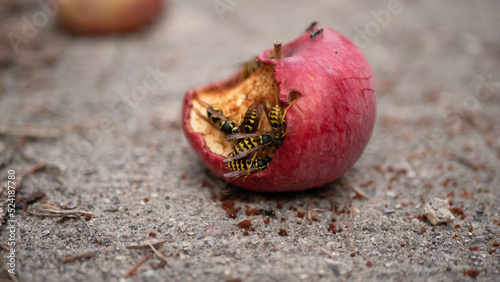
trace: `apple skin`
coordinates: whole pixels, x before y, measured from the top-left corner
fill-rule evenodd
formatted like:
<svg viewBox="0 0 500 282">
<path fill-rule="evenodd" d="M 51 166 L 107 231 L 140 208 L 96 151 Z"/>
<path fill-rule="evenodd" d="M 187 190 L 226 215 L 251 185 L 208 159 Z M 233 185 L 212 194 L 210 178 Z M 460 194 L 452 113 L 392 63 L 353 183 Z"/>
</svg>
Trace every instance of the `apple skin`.
<svg viewBox="0 0 500 282">
<path fill-rule="evenodd" d="M 162 0 L 63 0 L 52 0 L 60 2 L 58 16 L 58 20 L 61 25 L 72 33 L 83 35 L 100 35 L 116 33 L 123 33 L 136 30 L 148 24 L 158 17 L 164 4 Z"/>
<path fill-rule="evenodd" d="M 203 162 L 218 176 L 235 185 L 245 189 L 263 192 L 293 192 L 322 186 L 339 178 L 352 167 L 362 154 L 372 134 L 376 113 L 376 97 L 372 72 L 368 62 L 362 53 L 351 41 L 335 30 L 322 26 L 316 26 L 325 30 L 311 40 L 308 31 L 292 42 L 283 46 L 283 59 L 269 59 L 273 49 L 264 50 L 257 58 L 261 63 L 274 65 L 275 77 L 279 90 L 279 99 L 286 107 L 289 103 L 289 95 L 295 91 L 302 95 L 287 112 L 286 119 L 288 132 L 281 146 L 272 159 L 268 169 L 248 176 L 245 180 L 241 177 L 234 180 L 224 178 L 223 174 L 228 172 L 223 163 L 224 156 L 216 154 L 207 149 L 202 134 L 192 131 L 189 121 L 193 95 L 206 89 L 221 88 L 233 84 L 237 74 L 224 81 L 211 84 L 197 90 L 188 91 L 185 96 L 183 107 L 183 128 L 187 139 Z"/>
</svg>

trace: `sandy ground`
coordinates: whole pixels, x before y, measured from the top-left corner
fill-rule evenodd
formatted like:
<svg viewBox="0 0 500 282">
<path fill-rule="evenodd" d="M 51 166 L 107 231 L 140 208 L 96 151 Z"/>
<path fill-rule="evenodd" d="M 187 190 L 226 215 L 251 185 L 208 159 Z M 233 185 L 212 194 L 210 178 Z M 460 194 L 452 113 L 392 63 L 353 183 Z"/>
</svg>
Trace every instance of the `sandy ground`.
<svg viewBox="0 0 500 282">
<path fill-rule="evenodd" d="M 500 192 L 499 183 L 500 135 L 500 39 L 498 35 L 500 2 L 496 1 L 327 1 L 219 1 L 234 5 L 226 12 L 217 11 L 212 1 L 173 1 L 154 27 L 126 36 L 88 38 L 68 35 L 50 22 L 42 26 L 14 52 L 7 36 L 11 31 L 22 35 L 24 23 L 43 9 L 37 1 L 5 1 L 0 6 L 0 123 L 0 173 L 2 185 L 6 184 L 10 169 L 18 175 L 43 161 L 46 167 L 25 177 L 16 195 L 27 196 L 38 190 L 47 196 L 31 205 L 30 210 L 40 212 L 40 203 L 92 212 L 91 219 L 39 217 L 17 209 L 11 218 L 17 220 L 12 228 L 4 221 L 0 242 L 7 243 L 12 232 L 15 237 L 15 271 L 20 281 L 101 281 L 105 280 L 232 281 L 334 280 L 349 281 L 468 281 L 500 281 L 500 249 L 493 244 L 500 241 Z M 185 91 L 227 76 L 241 63 L 270 46 L 274 40 L 292 41 L 314 20 L 339 30 L 361 47 L 373 67 L 377 85 L 378 113 L 375 132 L 363 156 L 343 179 L 370 196 L 361 200 L 339 183 L 301 193 L 273 195 L 250 193 L 224 185 L 209 174 L 184 139 L 180 126 L 181 102 Z M 451 201 L 455 222 L 436 226 L 422 220 L 424 204 L 434 197 Z M 168 266 L 149 249 L 129 249 L 125 246 L 152 242 L 167 239 L 159 249 L 166 258 Z M 137 269 L 135 277 L 123 278 L 129 269 L 148 253 L 152 257 Z M 63 264 L 63 256 L 93 252 L 93 257 Z M 266 215 L 246 215 L 245 208 L 275 212 L 266 225 Z M 241 208 L 235 219 L 229 218 L 222 206 L 232 204 Z M 315 221 L 299 217 L 301 210 L 307 211 L 309 202 Z M 154 85 L 140 95 L 132 90 L 143 86 L 146 79 Z M 29 138 L 25 132 L 51 134 L 56 138 Z M 252 232 L 237 226 L 244 220 L 251 220 Z M 379 11 L 389 11 L 390 17 L 377 21 Z M 279 236 L 280 228 L 287 231 L 288 236 Z M 8 261 L 10 252 L 0 251 Z M 8 278 L 5 268 L 0 277 Z M 6 196 L 1 206 L 5 213 Z"/>
</svg>

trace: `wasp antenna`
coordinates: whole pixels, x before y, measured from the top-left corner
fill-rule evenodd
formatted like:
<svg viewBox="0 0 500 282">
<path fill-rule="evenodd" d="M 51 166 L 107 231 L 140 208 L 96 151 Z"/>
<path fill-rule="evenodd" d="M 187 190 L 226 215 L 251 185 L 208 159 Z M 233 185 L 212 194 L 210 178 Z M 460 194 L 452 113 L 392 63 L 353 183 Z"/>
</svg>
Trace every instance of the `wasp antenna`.
<svg viewBox="0 0 500 282">
<path fill-rule="evenodd" d="M 283 113 L 284 116 L 286 116 L 287 112 L 292 105 L 297 101 L 299 97 L 298 97 L 294 99 L 293 99 L 287 107 Z"/>
</svg>

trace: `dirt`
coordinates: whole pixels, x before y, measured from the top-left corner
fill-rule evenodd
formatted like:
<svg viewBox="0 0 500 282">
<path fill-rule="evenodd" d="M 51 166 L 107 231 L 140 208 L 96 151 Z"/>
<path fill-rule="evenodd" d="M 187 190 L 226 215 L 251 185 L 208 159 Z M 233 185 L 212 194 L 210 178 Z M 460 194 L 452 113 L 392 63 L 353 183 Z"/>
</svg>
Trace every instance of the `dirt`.
<svg viewBox="0 0 500 282">
<path fill-rule="evenodd" d="M 496 281 L 500 275 L 500 195 L 498 167 L 500 156 L 500 72 L 499 3 L 495 1 L 381 1 L 297 2 L 219 1 L 172 1 L 160 20 L 149 28 L 127 35 L 91 38 L 68 35 L 53 23 L 53 17 L 15 52 L 8 39 L 0 42 L 0 182 L 6 186 L 10 169 L 18 175 L 45 161 L 47 166 L 24 177 L 15 196 L 33 198 L 27 209 L 40 212 L 42 203 L 64 210 L 78 209 L 89 213 L 71 218 L 36 216 L 20 209 L 4 214 L 16 222 L 4 221 L 0 235 L 0 254 L 10 263 L 8 242 L 15 242 L 15 274 L 22 281 L 153 281 L 264 281 L 275 280 L 358 281 L 373 280 L 396 281 Z M 360 46 L 373 68 L 377 89 L 377 124 L 369 145 L 359 162 L 339 182 L 301 193 L 281 194 L 261 194 L 239 190 L 210 175 L 184 139 L 180 124 L 181 105 L 185 91 L 222 78 L 266 48 L 271 48 L 274 40 L 289 42 L 299 35 L 314 21 L 340 31 Z M 43 10 L 39 3 L 9 0 L 0 5 L 0 33 L 5 40 L 10 32 L 22 34 L 24 22 Z M 433 226 L 423 217 L 425 204 L 434 198 L 448 200 L 455 221 Z M 131 268 L 149 253 L 149 258 L 126 278 Z M 166 240 L 155 246 L 160 256 L 146 244 Z M 2 191 L 3 210 L 9 195 Z M 0 278 L 9 278 L 4 266 Z M 350 184 L 368 197 L 349 189 Z M 126 248 L 131 245 L 146 245 L 142 248 Z"/>
</svg>

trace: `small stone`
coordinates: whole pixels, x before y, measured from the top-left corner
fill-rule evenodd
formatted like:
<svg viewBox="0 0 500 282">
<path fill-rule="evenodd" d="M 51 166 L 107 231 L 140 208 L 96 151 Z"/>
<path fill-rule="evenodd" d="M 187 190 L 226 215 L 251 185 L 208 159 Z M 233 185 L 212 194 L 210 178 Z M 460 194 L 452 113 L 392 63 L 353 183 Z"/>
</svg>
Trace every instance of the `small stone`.
<svg viewBox="0 0 500 282">
<path fill-rule="evenodd" d="M 123 255 L 119 255 L 115 257 L 115 260 L 118 261 L 125 260 L 126 258 L 127 257 Z"/>
<path fill-rule="evenodd" d="M 413 218 L 411 221 L 411 223 L 415 228 L 419 228 L 421 227 L 420 222 L 421 221 L 417 218 Z"/>
<path fill-rule="evenodd" d="M 336 276 L 341 276 L 345 275 L 349 272 L 351 271 L 351 267 L 348 265 L 342 262 L 336 262 L 334 263 L 329 265 L 330 268 Z"/>
<path fill-rule="evenodd" d="M 385 214 L 390 214 L 395 213 L 395 210 L 392 208 L 385 208 L 381 210 L 383 211 L 382 212 Z"/>
<path fill-rule="evenodd" d="M 446 200 L 442 200 L 438 198 L 432 198 L 425 206 L 425 215 L 428 221 L 433 225 L 441 224 L 444 223 L 453 222 L 454 218 L 450 211 L 449 202 Z"/>
<path fill-rule="evenodd" d="M 330 265 L 330 267 L 336 276 L 339 276 L 340 275 L 339 266 L 335 264 L 331 264 L 333 265 Z"/>
<path fill-rule="evenodd" d="M 147 277 L 151 277 L 155 275 L 155 270 L 151 269 L 144 271 L 144 276 Z"/>
</svg>

